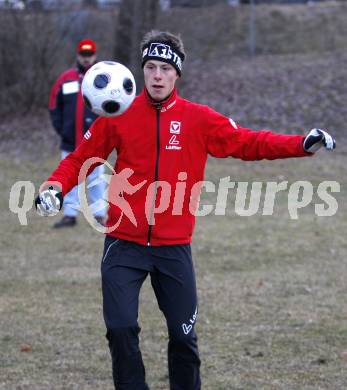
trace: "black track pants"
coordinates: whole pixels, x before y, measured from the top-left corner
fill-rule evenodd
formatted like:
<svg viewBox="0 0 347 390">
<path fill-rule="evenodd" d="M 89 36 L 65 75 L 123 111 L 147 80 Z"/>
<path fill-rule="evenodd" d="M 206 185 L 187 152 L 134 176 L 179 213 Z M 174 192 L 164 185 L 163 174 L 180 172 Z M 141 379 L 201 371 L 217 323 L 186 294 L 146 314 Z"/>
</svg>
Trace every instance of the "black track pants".
<svg viewBox="0 0 347 390">
<path fill-rule="evenodd" d="M 104 317 L 112 360 L 113 377 L 116 390 L 141 390 L 148 389 L 145 380 L 145 371 L 139 346 L 138 305 L 140 288 L 149 273 L 152 284 L 159 306 L 167 321 L 169 339 L 168 348 L 168 358 L 170 385 L 170 390 L 197 390 L 201 387 L 199 370 L 200 362 L 194 325 L 197 317 L 197 302 L 195 276 L 189 244 L 153 247 L 142 246 L 131 242 L 117 239 L 107 236 L 101 266 Z"/>
</svg>

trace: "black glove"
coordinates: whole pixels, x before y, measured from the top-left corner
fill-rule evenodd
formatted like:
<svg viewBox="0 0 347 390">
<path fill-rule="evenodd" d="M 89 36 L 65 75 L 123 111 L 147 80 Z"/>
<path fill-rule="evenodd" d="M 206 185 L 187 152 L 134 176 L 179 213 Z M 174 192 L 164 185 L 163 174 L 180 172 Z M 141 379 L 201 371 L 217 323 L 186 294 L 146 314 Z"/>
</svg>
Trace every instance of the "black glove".
<svg viewBox="0 0 347 390">
<path fill-rule="evenodd" d="M 303 143 L 304 150 L 307 152 L 314 153 L 321 147 L 324 146 L 327 150 L 331 150 L 335 149 L 336 145 L 336 142 L 334 138 L 324 130 L 313 128 L 309 133 L 304 140 Z"/>
<path fill-rule="evenodd" d="M 61 210 L 63 203 L 63 198 L 62 193 L 54 189 L 52 185 L 45 190 L 39 193 L 35 200 L 35 207 L 39 215 L 44 216 L 53 216 L 57 214 Z"/>
</svg>

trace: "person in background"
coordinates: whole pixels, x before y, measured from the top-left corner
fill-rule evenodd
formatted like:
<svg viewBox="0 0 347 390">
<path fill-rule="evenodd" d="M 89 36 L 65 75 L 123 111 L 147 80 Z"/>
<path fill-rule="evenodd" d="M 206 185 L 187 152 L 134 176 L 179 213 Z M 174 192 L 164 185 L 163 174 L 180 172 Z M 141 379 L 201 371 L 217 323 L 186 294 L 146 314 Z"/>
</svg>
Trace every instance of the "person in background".
<svg viewBox="0 0 347 390">
<path fill-rule="evenodd" d="M 61 151 L 61 159 L 63 159 L 77 148 L 81 142 L 84 135 L 98 116 L 84 106 L 81 90 L 81 83 L 86 72 L 96 61 L 96 43 L 90 39 L 83 39 L 77 44 L 76 62 L 76 66 L 65 71 L 58 77 L 51 90 L 49 102 L 49 109 L 51 122 L 54 128 L 60 137 L 61 141 L 60 147 Z M 100 164 L 88 177 L 89 201 L 93 208 L 93 213 L 97 222 L 104 225 L 106 212 L 103 200 L 102 200 L 106 185 L 102 178 L 104 171 L 104 166 Z M 77 217 L 79 210 L 79 203 L 78 187 L 76 186 L 64 197 L 64 215 L 62 219 L 53 225 L 54 228 L 62 228 L 75 226 L 77 222 Z"/>
</svg>

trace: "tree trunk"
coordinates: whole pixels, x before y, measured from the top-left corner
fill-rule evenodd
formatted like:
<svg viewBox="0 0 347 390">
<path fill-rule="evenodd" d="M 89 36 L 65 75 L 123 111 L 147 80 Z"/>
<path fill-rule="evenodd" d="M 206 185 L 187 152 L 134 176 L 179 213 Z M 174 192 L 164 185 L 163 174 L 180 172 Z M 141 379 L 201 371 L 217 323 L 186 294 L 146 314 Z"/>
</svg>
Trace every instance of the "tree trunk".
<svg viewBox="0 0 347 390">
<path fill-rule="evenodd" d="M 121 63 L 128 67 L 133 73 L 136 80 L 138 92 L 143 87 L 141 66 L 140 43 L 144 34 L 155 27 L 159 4 L 158 0 L 123 0 L 121 3 L 117 26 L 115 33 L 116 34 L 115 38 L 114 57 L 116 61 Z"/>
</svg>

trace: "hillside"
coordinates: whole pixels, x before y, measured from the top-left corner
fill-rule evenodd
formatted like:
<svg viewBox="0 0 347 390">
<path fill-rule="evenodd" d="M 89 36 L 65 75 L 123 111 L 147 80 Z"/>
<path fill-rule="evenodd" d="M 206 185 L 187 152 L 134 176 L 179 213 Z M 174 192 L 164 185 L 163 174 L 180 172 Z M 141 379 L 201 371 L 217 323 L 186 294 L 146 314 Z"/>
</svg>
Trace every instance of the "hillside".
<svg viewBox="0 0 347 390">
<path fill-rule="evenodd" d="M 347 79 L 346 62 L 347 4 L 328 3 L 312 6 L 301 5 L 289 6 L 258 6 L 256 13 L 256 57 L 251 57 L 249 53 L 249 7 L 235 7 L 219 6 L 198 10 L 175 9 L 159 26 L 174 31 L 181 31 L 187 47 L 188 57 L 182 81 L 182 93 L 187 97 L 210 105 L 225 114 L 231 115 L 243 125 L 256 128 L 270 128 L 283 132 L 301 132 L 313 126 L 319 126 L 331 129 L 342 139 L 346 138 L 345 121 L 347 110 L 345 103 Z M 179 28 L 175 27 L 179 20 Z"/>
<path fill-rule="evenodd" d="M 346 98 L 347 72 L 345 65 L 347 57 L 347 4 L 331 2 L 312 6 L 299 5 L 291 6 L 258 6 L 256 13 L 256 56 L 250 57 L 248 39 L 250 10 L 248 6 L 234 7 L 222 5 L 198 9 L 176 8 L 160 13 L 158 28 L 180 33 L 184 40 L 188 56 L 179 85 L 180 92 L 184 97 L 204 103 L 227 115 L 231 116 L 242 125 L 256 129 L 269 128 L 279 132 L 302 133 L 313 127 L 326 127 L 337 137 L 340 145 L 347 139 L 345 120 L 347 116 Z M 7 115 L 0 126 L 3 135 L 0 151 L 24 156 L 27 149 L 29 155 L 35 155 L 34 150 L 42 151 L 42 146 L 50 152 L 55 149 L 57 141 L 49 122 L 45 107 L 47 99 L 48 83 L 46 93 L 39 98 L 41 102 L 24 115 Z M 84 14 L 89 29 L 96 37 L 100 37 L 100 59 L 112 58 L 110 51 L 110 41 L 101 40 L 103 30 L 111 33 L 115 15 L 103 12 Z M 3 89 L 5 100 L 12 105 L 16 102 L 10 93 Z M 56 66 L 50 69 L 51 77 L 55 76 L 61 69 Z M 26 133 L 25 144 L 20 141 Z"/>
</svg>

